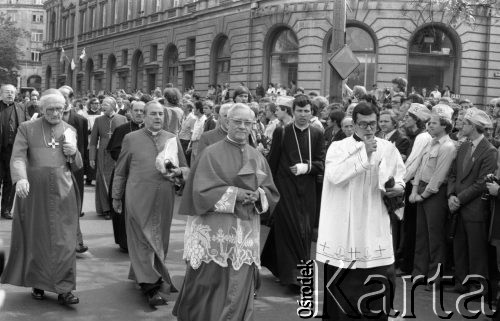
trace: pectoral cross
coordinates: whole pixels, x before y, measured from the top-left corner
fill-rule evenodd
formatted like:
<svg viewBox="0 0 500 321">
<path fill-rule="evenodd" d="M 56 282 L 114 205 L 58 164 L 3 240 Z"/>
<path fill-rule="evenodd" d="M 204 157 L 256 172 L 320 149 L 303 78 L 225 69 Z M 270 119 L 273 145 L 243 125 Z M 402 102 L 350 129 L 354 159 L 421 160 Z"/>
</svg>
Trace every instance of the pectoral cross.
<svg viewBox="0 0 500 321">
<path fill-rule="evenodd" d="M 53 136 L 51 139 L 51 142 L 48 143 L 48 146 L 52 148 L 53 149 L 55 149 L 58 145 L 59 147 L 59 142 L 55 141 L 55 139 Z"/>
<path fill-rule="evenodd" d="M 108 134 L 108 137 L 111 138 L 112 134 L 112 133 L 111 129 L 110 129 L 107 134 Z"/>
</svg>

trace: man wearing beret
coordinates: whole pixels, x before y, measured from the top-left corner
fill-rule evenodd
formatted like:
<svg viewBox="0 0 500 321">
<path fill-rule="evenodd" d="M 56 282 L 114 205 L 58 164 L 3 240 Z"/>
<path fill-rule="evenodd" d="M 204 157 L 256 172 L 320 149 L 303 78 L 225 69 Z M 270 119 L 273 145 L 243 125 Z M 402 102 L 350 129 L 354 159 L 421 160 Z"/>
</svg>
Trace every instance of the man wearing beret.
<svg viewBox="0 0 500 321">
<path fill-rule="evenodd" d="M 452 166 L 448 183 L 448 204 L 451 211 L 458 213 L 457 227 L 455 232 L 454 245 L 455 275 L 460 283 L 464 281 L 467 275 L 475 274 L 488 278 L 488 237 L 489 203 L 482 200 L 481 196 L 485 189 L 485 176 L 496 172 L 497 166 L 496 162 L 497 151 L 483 135 L 485 128 L 491 126 L 491 121 L 488 115 L 483 111 L 473 107 L 467 110 L 464 119 L 462 132 L 468 140 L 459 147 L 458 155 Z M 459 292 L 468 292 L 467 285 L 458 284 L 455 289 Z"/>
<path fill-rule="evenodd" d="M 423 275 L 428 278 L 432 278 L 438 270 L 439 266 L 445 263 L 446 253 L 445 227 L 448 211 L 446 204 L 447 180 L 449 169 L 456 155 L 456 149 L 455 144 L 449 136 L 452 128 L 452 121 L 453 109 L 446 105 L 437 105 L 433 108 L 431 118 L 428 124 L 428 131 L 432 138 L 431 142 L 426 146 L 419 168 L 413 181 L 413 189 L 408 201 L 412 203 L 417 203 L 416 237 L 413 276 Z M 431 290 L 430 284 L 425 290 Z M 435 280 L 437 284 L 441 280 Z"/>
</svg>

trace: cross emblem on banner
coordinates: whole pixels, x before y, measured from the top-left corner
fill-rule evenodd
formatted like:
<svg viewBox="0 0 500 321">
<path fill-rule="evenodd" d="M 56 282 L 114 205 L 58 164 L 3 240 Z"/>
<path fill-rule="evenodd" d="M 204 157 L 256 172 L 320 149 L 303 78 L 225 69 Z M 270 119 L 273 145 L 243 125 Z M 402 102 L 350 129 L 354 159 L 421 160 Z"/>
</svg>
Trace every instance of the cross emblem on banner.
<svg viewBox="0 0 500 321">
<path fill-rule="evenodd" d="M 59 142 L 55 141 L 55 139 L 56 138 L 52 137 L 51 142 L 48 143 L 48 146 L 52 148 L 53 149 L 55 149 L 58 145 L 59 147 Z"/>
</svg>

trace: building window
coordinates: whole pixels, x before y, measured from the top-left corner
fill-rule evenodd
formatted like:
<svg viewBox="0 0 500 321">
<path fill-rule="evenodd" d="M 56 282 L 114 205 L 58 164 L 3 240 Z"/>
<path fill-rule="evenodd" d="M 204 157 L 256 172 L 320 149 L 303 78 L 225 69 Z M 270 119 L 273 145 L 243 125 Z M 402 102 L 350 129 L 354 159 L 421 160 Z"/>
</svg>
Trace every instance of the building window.
<svg viewBox="0 0 500 321">
<path fill-rule="evenodd" d="M 161 11 L 161 2 L 163 1 L 159 0 L 152 0 L 152 8 L 153 12 L 157 12 Z"/>
<path fill-rule="evenodd" d="M 41 55 L 40 51 L 33 51 L 32 49 L 31 54 L 31 60 L 35 62 L 39 62 L 41 59 Z"/>
<path fill-rule="evenodd" d="M 85 25 L 86 27 L 85 20 L 86 16 L 85 11 L 81 11 L 80 13 L 80 17 L 79 26 L 80 34 L 86 33 L 85 32 L 86 30 Z"/>
<path fill-rule="evenodd" d="M 42 32 L 32 31 L 31 36 L 31 41 L 34 42 L 42 42 L 43 40 L 43 34 Z"/>
<path fill-rule="evenodd" d="M 125 49 L 123 50 L 122 51 L 122 65 L 127 65 L 128 63 L 128 51 L 129 50 Z"/>
<path fill-rule="evenodd" d="M 33 14 L 32 17 L 32 22 L 39 23 L 43 23 L 43 15 L 41 14 Z"/>
<path fill-rule="evenodd" d="M 90 31 L 95 30 L 95 7 L 91 7 L 93 8 L 90 8 L 89 25 L 89 26 L 88 30 Z"/>
<path fill-rule="evenodd" d="M 176 88 L 178 85 L 178 51 L 176 45 L 169 45 L 165 51 L 163 58 L 163 68 L 164 84 L 163 82 L 164 88 L 168 83 L 172 83 Z"/>
<path fill-rule="evenodd" d="M 10 17 L 10 19 L 12 22 L 16 22 L 17 20 L 17 11 L 7 11 L 7 17 Z"/>
<path fill-rule="evenodd" d="M 98 57 L 98 67 L 99 69 L 103 68 L 103 54 L 99 54 Z"/>
<path fill-rule="evenodd" d="M 62 23 L 60 33 L 61 31 L 61 37 L 62 39 L 66 38 L 67 30 L 66 31 L 67 23 L 67 19 L 66 17 L 62 19 Z"/>
<path fill-rule="evenodd" d="M 125 16 L 124 21 L 131 20 L 132 18 L 132 8 L 133 4 L 132 0 L 125 0 Z"/>
<path fill-rule="evenodd" d="M 75 14 L 72 14 L 70 18 L 69 31 L 69 35 L 72 36 L 73 36 L 74 32 L 75 16 Z"/>
<path fill-rule="evenodd" d="M 346 79 L 346 84 L 351 88 L 357 85 L 363 86 L 366 88 L 371 88 L 376 82 L 376 58 L 377 58 L 375 41 L 371 34 L 363 27 L 356 25 L 350 25 L 348 24 L 346 28 L 346 43 L 360 62 L 360 64 L 356 70 Z M 324 78 L 323 91 L 328 92 L 330 88 L 330 71 L 331 69 L 327 61 L 332 54 L 331 46 L 332 40 L 331 32 L 327 34 L 326 45 L 324 59 Z"/>
<path fill-rule="evenodd" d="M 144 0 L 139 0 L 137 3 L 138 6 L 137 11 L 139 17 L 144 15 L 145 13 L 145 9 L 146 11 Z"/>
<path fill-rule="evenodd" d="M 106 26 L 105 20 L 106 18 L 106 4 L 104 3 L 100 5 L 99 20 L 99 28 L 102 28 Z"/>
<path fill-rule="evenodd" d="M 269 70 L 268 83 L 273 83 L 277 89 L 280 85 L 287 86 L 292 81 L 297 81 L 298 61 L 298 51 L 299 45 L 298 40 L 294 32 L 290 29 L 285 28 L 276 33 L 272 39 L 271 44 L 269 58 Z"/>
<path fill-rule="evenodd" d="M 414 88 L 420 95 L 425 87 L 427 96 L 437 85 L 441 91 L 446 86 L 450 87 L 452 91 L 457 91 L 460 81 L 458 77 L 459 71 L 459 54 L 460 50 L 457 44 L 459 41 L 452 30 L 434 25 L 430 25 L 417 31 L 410 40 L 409 45 L 408 78 L 408 88 Z"/>
<path fill-rule="evenodd" d="M 150 61 L 156 61 L 157 59 L 157 55 L 158 45 L 156 44 L 152 44 L 150 48 Z"/>
<path fill-rule="evenodd" d="M 223 84 L 229 81 L 230 68 L 231 56 L 231 49 L 229 41 L 227 36 L 222 36 L 215 40 L 212 50 L 212 56 L 211 63 L 212 71 L 211 76 L 210 83 L 214 85 L 219 84 Z"/>
<path fill-rule="evenodd" d="M 196 38 L 194 37 L 190 37 L 192 38 L 188 38 L 186 44 L 186 57 L 191 57 L 195 56 L 196 46 Z"/>
</svg>

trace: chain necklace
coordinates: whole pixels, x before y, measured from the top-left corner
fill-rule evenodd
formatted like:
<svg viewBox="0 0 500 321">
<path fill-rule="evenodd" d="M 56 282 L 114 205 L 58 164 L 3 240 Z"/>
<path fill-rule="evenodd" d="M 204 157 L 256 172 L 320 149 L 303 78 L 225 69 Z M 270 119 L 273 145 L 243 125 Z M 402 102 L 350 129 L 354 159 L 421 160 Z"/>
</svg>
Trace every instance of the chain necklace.
<svg viewBox="0 0 500 321">
<path fill-rule="evenodd" d="M 308 173 L 311 169 L 312 165 L 312 157 L 311 144 L 311 140 L 310 127 L 308 127 L 308 147 L 309 155 L 308 166 L 309 166 Z M 303 160 L 301 153 L 300 147 L 298 139 L 295 128 L 293 127 L 296 127 L 294 123 L 292 129 L 293 130 L 297 147 L 301 163 L 304 163 Z"/>
<path fill-rule="evenodd" d="M 55 129 L 51 128 L 51 141 L 48 143 L 47 143 L 44 126 L 44 120 L 42 120 L 42 129 L 43 139 L 46 146 L 50 148 L 54 149 L 60 145 L 55 139 L 54 130 Z M 66 128 L 63 122 L 63 131 L 67 130 L 66 129 Z"/>
</svg>

